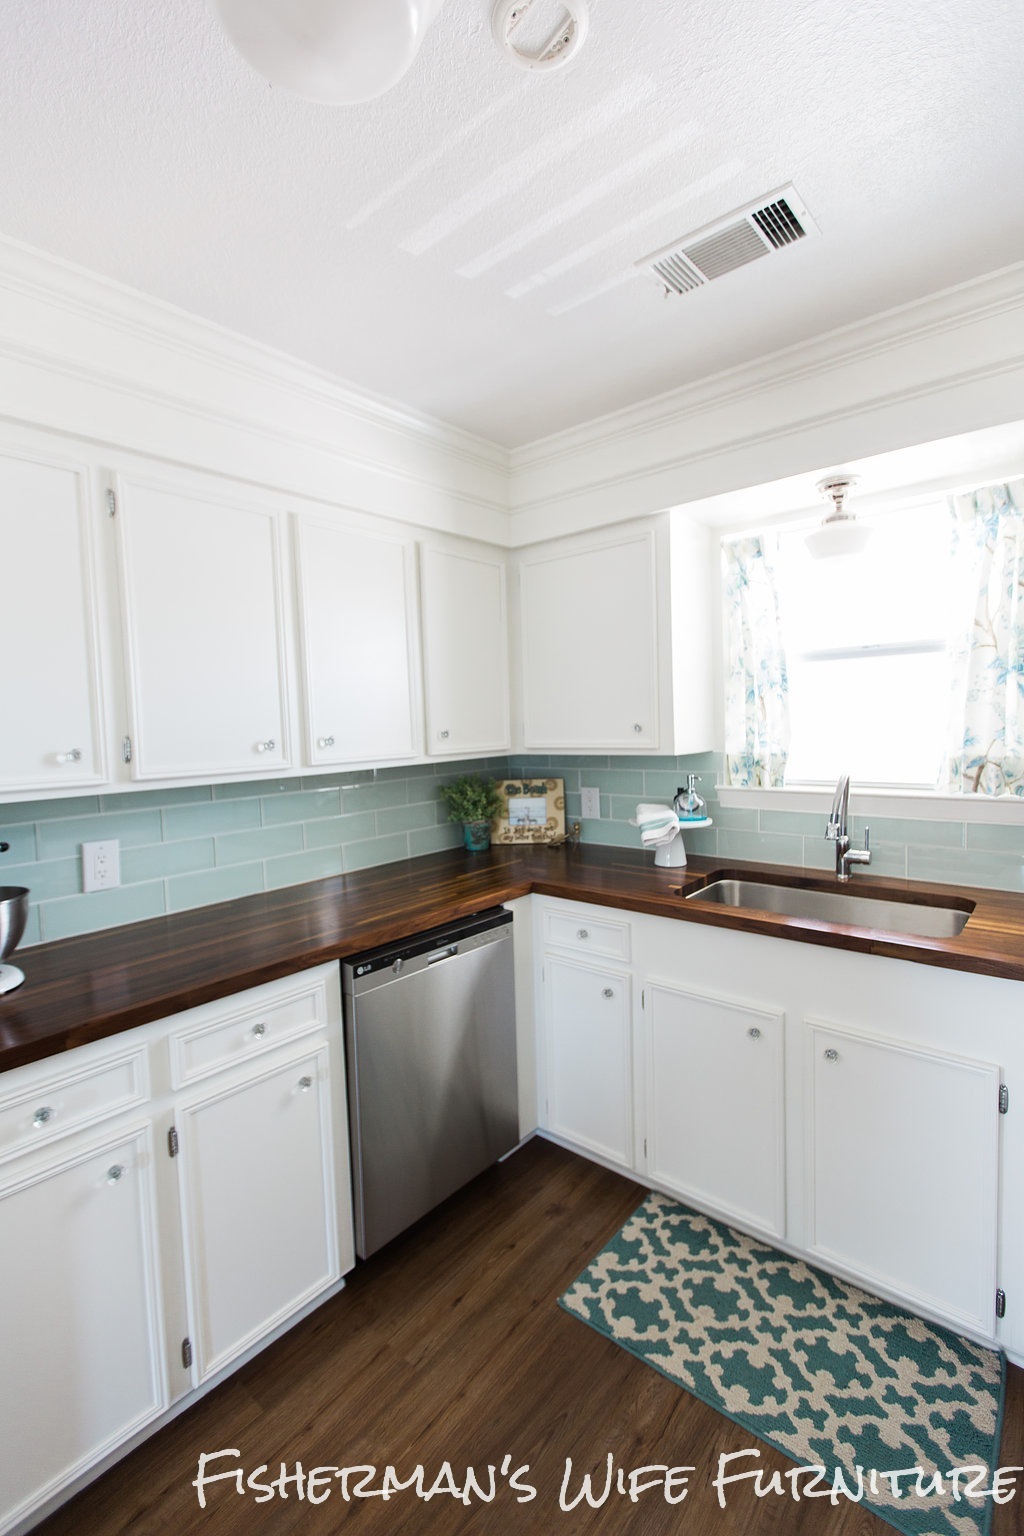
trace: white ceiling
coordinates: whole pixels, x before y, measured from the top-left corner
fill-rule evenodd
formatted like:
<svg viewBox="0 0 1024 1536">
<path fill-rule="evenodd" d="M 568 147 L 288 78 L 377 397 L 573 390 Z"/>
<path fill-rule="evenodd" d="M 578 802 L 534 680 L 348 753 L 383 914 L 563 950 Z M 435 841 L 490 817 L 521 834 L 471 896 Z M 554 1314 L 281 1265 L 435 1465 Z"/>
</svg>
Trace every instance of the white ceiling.
<svg viewBox="0 0 1024 1536">
<path fill-rule="evenodd" d="M 540 77 L 514 69 L 490 38 L 490 0 L 448 0 L 407 77 L 382 99 L 356 108 L 315 106 L 271 87 L 238 58 L 203 0 L 4 0 L 0 85 L 0 231 L 294 355 L 364 389 L 512 448 L 1024 257 L 1024 6 L 1002 0 L 590 0 L 591 26 L 582 53 L 564 70 Z M 632 273 L 635 260 L 792 181 L 821 233 L 680 298 L 665 299 L 653 279 Z"/>
</svg>

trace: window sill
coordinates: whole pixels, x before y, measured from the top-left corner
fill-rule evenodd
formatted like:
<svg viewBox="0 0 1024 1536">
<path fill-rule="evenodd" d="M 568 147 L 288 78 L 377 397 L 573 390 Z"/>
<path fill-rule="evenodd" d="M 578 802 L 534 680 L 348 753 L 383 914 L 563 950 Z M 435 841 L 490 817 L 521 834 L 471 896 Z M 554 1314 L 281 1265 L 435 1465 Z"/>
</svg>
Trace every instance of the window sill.
<svg viewBox="0 0 1024 1536">
<path fill-rule="evenodd" d="M 1024 819 L 1024 798 L 1011 796 L 997 798 L 968 795 L 946 794 L 916 790 L 880 789 L 859 790 L 854 784 L 851 788 L 851 808 L 859 818 L 874 816 L 981 824 L 1020 824 Z M 831 789 L 717 785 L 714 793 L 723 807 L 819 813 L 826 818 L 831 807 L 833 794 Z"/>
</svg>

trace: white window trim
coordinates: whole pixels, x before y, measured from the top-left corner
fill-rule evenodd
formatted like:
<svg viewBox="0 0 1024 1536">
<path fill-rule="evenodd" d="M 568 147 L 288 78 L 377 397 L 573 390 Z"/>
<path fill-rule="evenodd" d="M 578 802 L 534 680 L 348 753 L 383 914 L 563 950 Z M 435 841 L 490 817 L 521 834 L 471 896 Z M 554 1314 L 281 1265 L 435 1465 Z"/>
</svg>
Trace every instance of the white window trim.
<svg viewBox="0 0 1024 1536">
<path fill-rule="evenodd" d="M 1020 825 L 1024 821 L 1024 797 L 992 797 L 892 789 L 859 789 L 853 782 L 850 795 L 850 811 L 859 817 L 874 816 L 984 824 Z M 720 804 L 727 808 L 818 813 L 827 818 L 834 791 L 830 788 L 742 786 L 719 784 L 714 791 Z"/>
</svg>

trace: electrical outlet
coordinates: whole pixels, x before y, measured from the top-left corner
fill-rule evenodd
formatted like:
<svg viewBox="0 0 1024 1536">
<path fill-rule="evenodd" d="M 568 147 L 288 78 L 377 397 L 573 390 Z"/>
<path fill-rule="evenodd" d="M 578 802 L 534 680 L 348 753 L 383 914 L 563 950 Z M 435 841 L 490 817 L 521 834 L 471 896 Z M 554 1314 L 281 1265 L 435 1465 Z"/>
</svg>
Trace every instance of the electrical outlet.
<svg viewBox="0 0 1024 1536">
<path fill-rule="evenodd" d="M 583 819 L 600 819 L 600 790 L 595 787 L 582 787 L 581 792 L 581 814 Z"/>
<path fill-rule="evenodd" d="M 107 840 L 86 843 L 82 843 L 83 888 L 85 892 L 114 888 L 120 885 L 119 840 Z"/>
</svg>

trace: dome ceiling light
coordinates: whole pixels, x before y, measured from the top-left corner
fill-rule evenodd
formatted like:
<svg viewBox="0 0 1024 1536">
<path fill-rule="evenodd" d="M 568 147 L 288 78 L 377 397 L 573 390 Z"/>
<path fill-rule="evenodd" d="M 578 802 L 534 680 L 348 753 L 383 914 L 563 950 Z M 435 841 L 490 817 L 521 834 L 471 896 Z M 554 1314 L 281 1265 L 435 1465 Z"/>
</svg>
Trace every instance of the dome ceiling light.
<svg viewBox="0 0 1024 1536">
<path fill-rule="evenodd" d="M 332 105 L 353 105 L 377 98 L 398 83 L 411 67 L 427 32 L 446 0 L 210 0 L 225 33 L 248 64 L 270 82 L 302 98 Z M 588 14 L 585 0 L 494 0 L 491 31 L 499 47 L 523 70 L 548 71 L 565 65 L 576 54 L 587 32 Z"/>
<path fill-rule="evenodd" d="M 870 528 L 858 523 L 854 514 L 845 510 L 845 498 L 851 487 L 857 483 L 855 476 L 837 476 L 825 478 L 817 484 L 817 491 L 825 498 L 831 500 L 833 508 L 818 528 L 807 536 L 805 542 L 809 553 L 816 559 L 861 553 L 870 539 Z"/>
</svg>

